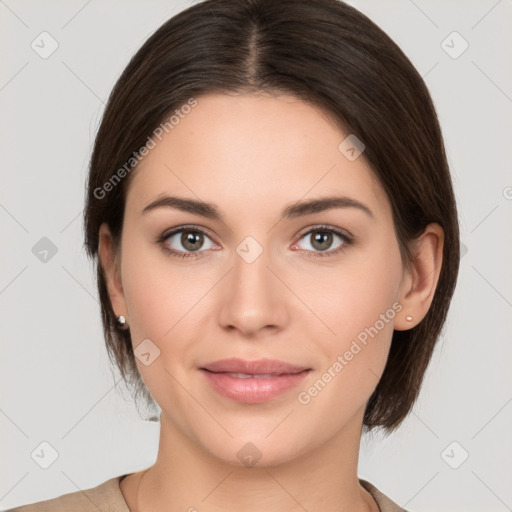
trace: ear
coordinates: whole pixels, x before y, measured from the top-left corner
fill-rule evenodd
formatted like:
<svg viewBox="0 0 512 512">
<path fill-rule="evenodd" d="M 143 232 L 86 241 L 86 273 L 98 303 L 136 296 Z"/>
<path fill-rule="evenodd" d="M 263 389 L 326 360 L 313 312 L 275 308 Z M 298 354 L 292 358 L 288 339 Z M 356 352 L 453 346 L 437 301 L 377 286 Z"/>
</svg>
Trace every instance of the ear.
<svg viewBox="0 0 512 512">
<path fill-rule="evenodd" d="M 429 310 L 437 285 L 442 265 L 444 237 L 444 231 L 438 223 L 432 223 L 427 226 L 422 234 L 415 241 L 413 247 L 413 259 L 410 270 L 404 269 L 404 273 L 400 288 L 398 301 L 402 306 L 401 314 L 395 317 L 394 328 L 398 330 L 407 330 L 415 326 L 422 320 Z M 412 321 L 407 321 L 405 317 L 412 317 Z"/>
<path fill-rule="evenodd" d="M 100 227 L 99 232 L 99 243 L 98 252 L 99 258 L 104 274 L 108 291 L 113 309 L 116 315 L 122 315 L 127 317 L 127 312 L 123 289 L 121 280 L 119 251 L 116 250 L 110 230 L 107 224 L 103 223 Z"/>
</svg>

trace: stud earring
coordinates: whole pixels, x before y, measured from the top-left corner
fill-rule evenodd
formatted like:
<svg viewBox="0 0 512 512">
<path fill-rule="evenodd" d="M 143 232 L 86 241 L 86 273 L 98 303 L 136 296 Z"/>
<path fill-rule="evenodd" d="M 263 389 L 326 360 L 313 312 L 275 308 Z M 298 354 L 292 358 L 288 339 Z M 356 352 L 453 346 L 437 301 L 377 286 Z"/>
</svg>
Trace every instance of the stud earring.
<svg viewBox="0 0 512 512">
<path fill-rule="evenodd" d="M 117 315 L 118 328 L 122 330 L 127 330 L 129 327 L 124 316 L 120 315 L 118 317 Z"/>
<path fill-rule="evenodd" d="M 406 321 L 411 322 L 413 319 L 413 317 L 409 315 L 408 315 L 405 317 Z"/>
</svg>

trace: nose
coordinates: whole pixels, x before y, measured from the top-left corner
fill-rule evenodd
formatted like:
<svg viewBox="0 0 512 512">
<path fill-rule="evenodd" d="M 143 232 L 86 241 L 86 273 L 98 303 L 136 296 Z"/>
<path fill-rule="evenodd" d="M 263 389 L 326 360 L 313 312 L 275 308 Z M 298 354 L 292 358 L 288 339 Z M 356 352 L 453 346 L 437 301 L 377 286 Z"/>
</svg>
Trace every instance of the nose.
<svg viewBox="0 0 512 512">
<path fill-rule="evenodd" d="M 237 331 L 245 338 L 255 338 L 260 337 L 266 333 L 273 333 L 284 329 L 289 319 L 289 309 L 286 302 L 290 300 L 290 292 L 279 278 L 279 271 L 271 261 L 270 253 L 265 250 L 253 260 L 243 252 L 244 247 L 239 247 L 240 252 L 234 254 L 233 267 L 227 276 L 223 279 L 218 291 L 221 297 L 220 301 L 219 322 L 224 330 Z M 250 251 L 254 251 L 254 247 L 250 247 Z"/>
</svg>

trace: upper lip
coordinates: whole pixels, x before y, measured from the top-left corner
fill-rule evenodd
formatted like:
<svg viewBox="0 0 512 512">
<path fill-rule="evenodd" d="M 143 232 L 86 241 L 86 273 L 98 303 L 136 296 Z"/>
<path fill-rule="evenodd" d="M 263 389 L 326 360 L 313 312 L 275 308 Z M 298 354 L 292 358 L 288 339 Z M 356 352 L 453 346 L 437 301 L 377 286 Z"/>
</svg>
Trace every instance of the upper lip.
<svg viewBox="0 0 512 512">
<path fill-rule="evenodd" d="M 214 361 L 203 366 L 200 368 L 217 373 L 238 373 L 254 375 L 264 374 L 266 375 L 271 374 L 278 375 L 299 373 L 311 369 L 307 367 L 294 365 L 278 360 L 263 359 L 251 361 L 235 358 Z"/>
</svg>

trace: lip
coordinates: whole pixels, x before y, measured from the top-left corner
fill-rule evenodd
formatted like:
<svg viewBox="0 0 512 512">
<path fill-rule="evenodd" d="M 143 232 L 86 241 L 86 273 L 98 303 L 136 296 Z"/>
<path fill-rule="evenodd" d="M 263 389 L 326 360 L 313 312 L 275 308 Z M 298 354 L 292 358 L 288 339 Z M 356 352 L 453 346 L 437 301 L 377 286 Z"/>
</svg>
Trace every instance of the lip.
<svg viewBox="0 0 512 512">
<path fill-rule="evenodd" d="M 310 372 L 311 368 L 289 364 L 283 361 L 266 359 L 251 361 L 239 359 L 225 359 L 208 363 L 199 369 L 214 390 L 223 396 L 238 402 L 250 404 L 257 404 L 266 402 L 297 386 Z"/>
</svg>

